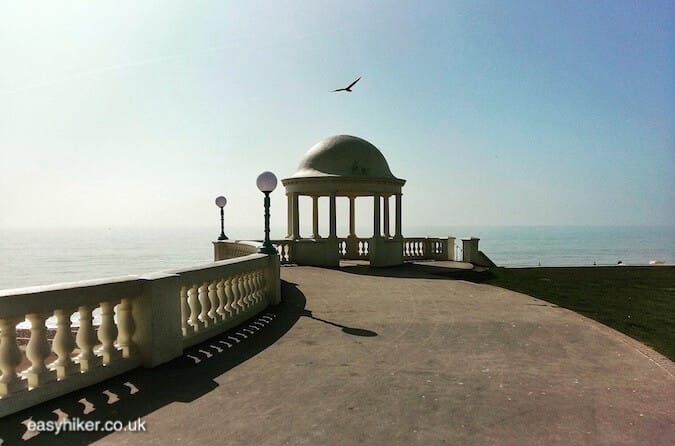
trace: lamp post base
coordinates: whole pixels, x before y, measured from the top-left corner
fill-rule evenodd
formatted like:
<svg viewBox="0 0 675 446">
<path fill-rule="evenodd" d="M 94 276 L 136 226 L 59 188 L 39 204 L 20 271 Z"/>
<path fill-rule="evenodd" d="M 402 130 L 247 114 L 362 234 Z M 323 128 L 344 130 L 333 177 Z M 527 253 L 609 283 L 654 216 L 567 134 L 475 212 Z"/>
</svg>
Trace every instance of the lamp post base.
<svg viewBox="0 0 675 446">
<path fill-rule="evenodd" d="M 223 234 L 221 234 L 218 238 L 217 240 L 221 241 L 224 240 L 229 240 L 227 236 Z"/>
<path fill-rule="evenodd" d="M 273 255 L 277 255 L 278 253 L 276 249 L 273 245 L 269 244 L 270 245 L 265 244 L 259 248 L 257 252 L 263 254 Z"/>
</svg>

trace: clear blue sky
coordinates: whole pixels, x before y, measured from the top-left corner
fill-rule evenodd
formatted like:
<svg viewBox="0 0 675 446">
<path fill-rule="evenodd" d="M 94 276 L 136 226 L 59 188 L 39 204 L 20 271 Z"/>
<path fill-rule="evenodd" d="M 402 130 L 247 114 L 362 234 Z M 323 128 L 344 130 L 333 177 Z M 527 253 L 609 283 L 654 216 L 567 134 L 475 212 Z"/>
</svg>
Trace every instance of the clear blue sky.
<svg viewBox="0 0 675 446">
<path fill-rule="evenodd" d="M 291 175 L 305 151 L 325 136 L 344 133 L 363 137 L 381 148 L 395 175 L 409 180 L 404 189 L 404 227 L 423 225 L 672 224 L 675 220 L 675 9 L 673 1 L 474 1 L 374 2 L 344 1 L 202 2 L 5 2 L 0 21 L 0 226 L 209 226 L 218 215 L 213 200 L 219 193 L 228 196 L 227 217 L 232 226 L 260 225 L 262 200 L 254 181 L 259 172 L 272 169 L 280 179 Z M 286 201 L 281 187 L 272 195 L 274 233 L 285 235 Z M 329 93 L 359 76 L 364 77 L 351 94 Z"/>
</svg>

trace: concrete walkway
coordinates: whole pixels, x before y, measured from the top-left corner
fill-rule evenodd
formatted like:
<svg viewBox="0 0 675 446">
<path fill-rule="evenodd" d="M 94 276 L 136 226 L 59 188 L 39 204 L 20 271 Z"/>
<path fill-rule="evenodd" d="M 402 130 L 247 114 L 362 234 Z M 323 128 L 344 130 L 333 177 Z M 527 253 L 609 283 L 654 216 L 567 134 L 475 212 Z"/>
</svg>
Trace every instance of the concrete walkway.
<svg viewBox="0 0 675 446">
<path fill-rule="evenodd" d="M 336 270 L 301 267 L 282 267 L 284 303 L 263 314 L 254 325 L 263 327 L 244 338 L 230 333 L 190 350 L 185 357 L 156 369 L 135 371 L 117 380 L 88 390 L 87 399 L 97 407 L 90 415 L 104 420 L 141 418 L 146 421 L 147 433 L 62 434 L 63 443 L 137 444 L 328 445 L 493 444 L 505 445 L 602 444 L 666 445 L 675 443 L 675 382 L 673 362 L 614 331 L 574 313 L 522 294 L 460 280 L 462 272 L 419 264 L 380 270 L 357 265 Z M 34 420 L 58 407 L 69 413 L 81 412 L 80 394 L 37 408 Z M 53 443 L 53 435 L 41 434 L 25 444 Z M 121 399 L 110 405 L 100 394 L 107 389 Z M 127 383 L 140 389 L 131 395 Z"/>
</svg>

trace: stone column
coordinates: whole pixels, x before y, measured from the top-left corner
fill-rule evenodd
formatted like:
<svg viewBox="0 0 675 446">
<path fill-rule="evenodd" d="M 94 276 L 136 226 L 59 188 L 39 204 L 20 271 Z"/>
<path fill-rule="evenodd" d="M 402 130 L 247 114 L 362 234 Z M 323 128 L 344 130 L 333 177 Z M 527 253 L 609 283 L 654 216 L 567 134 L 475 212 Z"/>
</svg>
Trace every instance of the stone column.
<svg viewBox="0 0 675 446">
<path fill-rule="evenodd" d="M 355 198 L 357 197 L 351 196 L 349 198 L 349 236 L 350 238 L 354 238 L 356 237 L 355 230 Z"/>
<path fill-rule="evenodd" d="M 299 197 L 298 193 L 292 193 L 292 233 L 291 238 L 295 240 L 300 239 L 299 222 Z"/>
<path fill-rule="evenodd" d="M 396 207 L 395 228 L 395 238 L 402 238 L 402 195 L 403 194 L 399 193 L 395 195 L 396 199 Z"/>
<path fill-rule="evenodd" d="M 291 238 L 293 233 L 293 220 L 292 216 L 293 204 L 292 194 L 287 192 L 286 194 L 287 196 L 287 237 L 285 238 Z"/>
<path fill-rule="evenodd" d="M 380 195 L 374 195 L 373 198 L 374 207 L 373 220 L 373 238 L 377 238 L 381 237 L 381 227 L 380 222 L 381 218 L 380 211 Z"/>
<path fill-rule="evenodd" d="M 336 229 L 336 196 L 332 193 L 329 198 L 329 220 L 330 218 L 329 227 L 329 238 L 337 238 Z"/>
<path fill-rule="evenodd" d="M 318 206 L 318 202 L 319 196 L 314 195 L 312 196 L 313 206 L 313 237 L 315 240 L 320 238 L 319 233 L 319 219 L 318 212 L 319 214 Z"/>
<path fill-rule="evenodd" d="M 389 200 L 390 196 L 384 196 L 384 234 L 385 238 L 389 238 L 390 236 L 390 217 Z"/>
</svg>

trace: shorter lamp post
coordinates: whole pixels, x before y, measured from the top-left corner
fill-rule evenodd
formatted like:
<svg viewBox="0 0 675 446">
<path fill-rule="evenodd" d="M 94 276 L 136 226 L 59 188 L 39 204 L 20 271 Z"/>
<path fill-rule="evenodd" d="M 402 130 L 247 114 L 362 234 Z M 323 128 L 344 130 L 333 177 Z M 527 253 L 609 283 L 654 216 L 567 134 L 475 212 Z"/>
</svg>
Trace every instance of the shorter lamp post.
<svg viewBox="0 0 675 446">
<path fill-rule="evenodd" d="M 221 233 L 219 237 L 218 236 L 218 240 L 228 240 L 228 237 L 225 235 L 224 230 L 224 212 L 223 208 L 224 208 L 227 202 L 227 199 L 223 196 L 218 196 L 215 201 L 215 204 L 220 208 L 221 226 Z"/>
<path fill-rule="evenodd" d="M 259 253 L 276 255 L 277 253 L 269 238 L 270 228 L 269 220 L 270 216 L 269 207 L 270 209 L 270 193 L 277 187 L 277 177 L 271 172 L 267 171 L 260 174 L 257 178 L 256 183 L 259 190 L 265 194 L 264 202 L 265 214 L 264 213 L 265 221 L 265 239 L 262 246 L 258 250 Z"/>
</svg>

